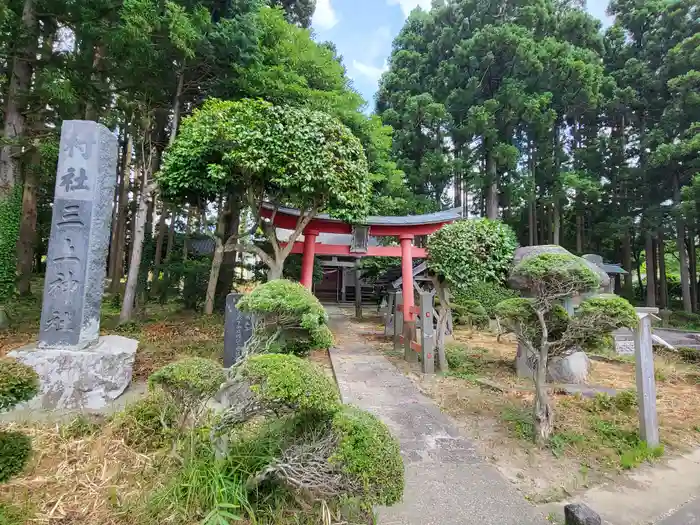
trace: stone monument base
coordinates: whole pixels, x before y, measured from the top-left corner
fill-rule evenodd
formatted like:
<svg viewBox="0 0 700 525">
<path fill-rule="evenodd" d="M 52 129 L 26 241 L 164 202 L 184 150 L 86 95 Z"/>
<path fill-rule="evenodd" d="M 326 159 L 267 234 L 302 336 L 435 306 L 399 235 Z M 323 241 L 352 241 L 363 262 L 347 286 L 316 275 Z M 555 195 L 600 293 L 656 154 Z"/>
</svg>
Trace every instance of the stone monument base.
<svg viewBox="0 0 700 525">
<path fill-rule="evenodd" d="M 65 348 L 57 349 L 38 348 L 33 344 L 11 352 L 7 355 L 31 367 L 38 373 L 41 383 L 40 394 L 21 407 L 40 410 L 72 409 L 100 409 L 121 395 L 131 382 L 134 361 L 138 344 L 137 340 L 115 335 L 101 337 L 96 345 L 84 350 L 78 350 Z"/>
</svg>

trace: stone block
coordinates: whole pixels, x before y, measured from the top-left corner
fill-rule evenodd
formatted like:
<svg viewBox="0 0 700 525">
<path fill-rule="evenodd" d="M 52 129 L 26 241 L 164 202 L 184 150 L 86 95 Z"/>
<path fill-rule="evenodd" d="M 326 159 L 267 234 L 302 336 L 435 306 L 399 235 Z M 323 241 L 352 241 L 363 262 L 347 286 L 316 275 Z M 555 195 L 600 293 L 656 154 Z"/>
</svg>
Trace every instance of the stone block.
<svg viewBox="0 0 700 525">
<path fill-rule="evenodd" d="M 551 358 L 547 366 L 548 374 L 548 381 L 552 383 L 573 384 L 585 384 L 588 378 L 590 366 L 590 360 L 584 352 L 578 351 L 566 356 Z"/>
<path fill-rule="evenodd" d="M 27 346 L 11 352 L 8 355 L 33 368 L 39 374 L 41 385 L 40 393 L 32 400 L 18 408 L 27 408 L 41 410 L 101 409 L 122 394 L 131 382 L 134 361 L 138 344 L 137 340 L 119 336 L 111 335 L 100 337 L 98 343 L 85 350 L 77 350 L 61 348 L 39 348 L 35 345 Z"/>
<path fill-rule="evenodd" d="M 570 504 L 565 506 L 565 525 L 602 525 L 602 520 L 600 516 L 585 504 Z"/>
</svg>

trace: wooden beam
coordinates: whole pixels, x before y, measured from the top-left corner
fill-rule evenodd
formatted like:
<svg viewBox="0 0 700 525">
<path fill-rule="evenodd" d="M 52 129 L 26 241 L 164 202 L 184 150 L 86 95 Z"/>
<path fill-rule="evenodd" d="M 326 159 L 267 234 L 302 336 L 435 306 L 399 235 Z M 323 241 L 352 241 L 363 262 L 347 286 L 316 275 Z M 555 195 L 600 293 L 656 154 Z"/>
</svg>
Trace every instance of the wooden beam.
<svg viewBox="0 0 700 525">
<path fill-rule="evenodd" d="M 358 254 L 350 252 L 350 246 L 344 245 L 321 244 L 317 243 L 315 246 L 315 255 L 358 256 Z M 361 254 L 361 256 L 401 257 L 401 246 L 370 246 L 366 253 Z M 427 249 L 412 247 L 412 256 L 415 258 L 427 258 Z M 294 246 L 291 253 L 300 254 L 304 252 L 304 242 L 295 242 Z M 287 243 L 281 242 L 280 246 L 286 246 Z"/>
</svg>

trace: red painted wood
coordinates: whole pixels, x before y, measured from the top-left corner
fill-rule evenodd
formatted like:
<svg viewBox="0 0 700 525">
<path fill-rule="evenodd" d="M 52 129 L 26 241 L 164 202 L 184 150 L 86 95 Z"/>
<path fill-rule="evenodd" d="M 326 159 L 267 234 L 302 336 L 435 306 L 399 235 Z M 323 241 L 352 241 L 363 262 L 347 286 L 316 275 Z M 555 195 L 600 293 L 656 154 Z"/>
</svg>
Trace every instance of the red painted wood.
<svg viewBox="0 0 700 525">
<path fill-rule="evenodd" d="M 411 236 L 405 235 L 400 238 L 402 263 L 402 281 L 404 322 L 409 322 L 413 321 L 412 307 L 414 306 L 413 277 L 412 246 L 412 240 Z"/>
<path fill-rule="evenodd" d="M 420 307 L 414 306 L 412 306 L 410 310 L 412 314 L 420 314 Z"/>
<path fill-rule="evenodd" d="M 369 246 L 367 253 L 350 253 L 350 246 L 342 245 L 332 245 L 315 243 L 315 255 L 355 256 L 359 257 L 368 256 L 385 256 L 400 257 L 402 254 L 400 246 Z M 412 247 L 412 256 L 416 258 L 427 258 L 427 249 Z M 291 253 L 300 254 L 304 253 L 304 242 L 296 242 Z M 287 243 L 279 243 L 284 247 Z"/>
<path fill-rule="evenodd" d="M 301 279 L 300 281 L 303 286 L 310 290 L 311 290 L 313 282 L 314 253 L 316 244 L 317 232 L 309 232 L 305 235 L 304 248 L 302 259 Z"/>
</svg>

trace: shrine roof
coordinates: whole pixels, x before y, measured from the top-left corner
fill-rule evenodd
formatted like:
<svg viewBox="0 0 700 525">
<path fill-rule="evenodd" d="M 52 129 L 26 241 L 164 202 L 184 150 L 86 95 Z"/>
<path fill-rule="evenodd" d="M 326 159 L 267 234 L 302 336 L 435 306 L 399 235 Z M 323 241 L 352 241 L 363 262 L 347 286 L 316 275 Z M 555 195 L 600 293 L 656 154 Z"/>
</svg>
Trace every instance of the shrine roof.
<svg viewBox="0 0 700 525">
<path fill-rule="evenodd" d="M 400 216 L 367 216 L 360 224 L 370 226 L 394 226 L 401 225 L 405 226 L 437 224 L 452 222 L 463 217 L 463 211 L 460 207 L 427 214 Z M 280 207 L 276 213 L 298 217 L 300 213 L 299 209 Z M 319 214 L 314 219 L 319 220 L 342 223 L 343 221 L 339 219 L 333 218 L 326 214 Z M 264 203 L 262 207 L 268 210 L 273 210 L 274 206 L 268 203 Z"/>
</svg>

